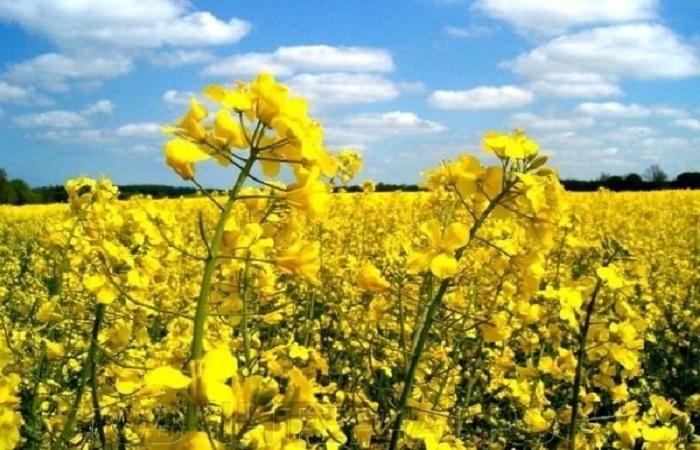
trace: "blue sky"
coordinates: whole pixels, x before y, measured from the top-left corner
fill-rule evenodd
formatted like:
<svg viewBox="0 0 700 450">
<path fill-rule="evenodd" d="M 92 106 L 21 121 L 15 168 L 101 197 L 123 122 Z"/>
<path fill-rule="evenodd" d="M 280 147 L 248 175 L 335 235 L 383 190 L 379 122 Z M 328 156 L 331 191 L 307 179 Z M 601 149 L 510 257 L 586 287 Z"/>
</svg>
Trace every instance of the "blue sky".
<svg viewBox="0 0 700 450">
<path fill-rule="evenodd" d="M 594 178 L 603 172 L 624 174 L 658 164 L 670 174 L 700 169 L 700 0 L 421 0 L 361 2 L 339 1 L 239 1 L 121 0 L 14 0 L 0 5 L 0 168 L 35 185 L 58 184 L 76 175 L 106 175 L 119 183 L 180 183 L 163 162 L 160 125 L 174 121 L 187 107 L 188 98 L 207 84 L 252 78 L 259 70 L 271 71 L 312 102 L 313 113 L 324 123 L 328 148 L 356 147 L 364 151 L 365 169 L 361 177 L 390 182 L 416 182 L 422 170 L 467 151 L 482 154 L 477 145 L 484 130 L 523 127 L 536 138 L 564 177 Z M 224 187 L 231 176 L 205 164 L 200 175 L 206 185 Z"/>
</svg>

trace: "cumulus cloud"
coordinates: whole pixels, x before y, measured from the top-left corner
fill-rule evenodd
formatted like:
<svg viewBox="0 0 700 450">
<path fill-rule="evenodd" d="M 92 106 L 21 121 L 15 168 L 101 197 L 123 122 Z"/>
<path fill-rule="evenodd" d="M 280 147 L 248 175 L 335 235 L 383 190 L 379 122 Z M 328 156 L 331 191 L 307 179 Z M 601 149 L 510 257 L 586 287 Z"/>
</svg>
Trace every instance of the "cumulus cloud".
<svg viewBox="0 0 700 450">
<path fill-rule="evenodd" d="M 684 119 L 677 119 L 673 122 L 676 126 L 684 128 L 695 131 L 700 131 L 700 120 L 692 118 L 686 118 Z"/>
<path fill-rule="evenodd" d="M 466 39 L 471 38 L 475 38 L 487 36 L 492 34 L 497 30 L 493 27 L 491 27 L 480 25 L 471 25 L 473 26 L 465 27 L 447 26 L 443 28 L 443 32 L 450 37 Z"/>
<path fill-rule="evenodd" d="M 694 48 L 685 42 L 670 29 L 658 24 L 636 23 L 597 28 L 555 38 L 519 56 L 514 60 L 503 64 L 517 74 L 531 80 L 531 88 L 561 96 L 588 97 L 616 95 L 620 93 L 618 82 L 624 78 L 645 80 L 658 79 L 679 79 L 700 74 L 700 58 Z"/>
<path fill-rule="evenodd" d="M 164 103 L 170 107 L 179 107 L 184 105 L 188 105 L 192 96 L 195 96 L 195 92 L 189 91 L 167 90 L 162 96 L 161 98 Z"/>
<path fill-rule="evenodd" d="M 468 90 L 462 90 L 458 91 L 450 90 L 438 90 L 433 92 L 428 99 L 428 103 L 433 107 L 438 109 L 455 110 L 507 109 L 520 107 L 533 102 L 534 96 L 531 91 L 515 86 L 506 85 L 506 86 L 495 87 L 483 86 Z"/>
<path fill-rule="evenodd" d="M 214 59 L 215 56 L 212 52 L 203 50 L 194 50 L 178 49 L 180 50 L 158 52 L 148 58 L 155 65 L 169 67 L 178 67 L 186 65 L 198 64 L 208 62 Z"/>
<path fill-rule="evenodd" d="M 16 23 L 28 31 L 42 34 L 63 48 L 80 48 L 86 45 L 92 47 L 96 45 L 123 48 L 157 48 L 165 45 L 186 47 L 228 44 L 237 41 L 249 32 L 250 24 L 237 18 L 222 20 L 207 12 L 192 12 L 188 10 L 188 3 L 175 0 L 153 0 L 146 2 L 138 0 L 123 0 L 118 3 L 102 0 L 89 0 L 77 2 L 70 0 L 54 0 L 49 2 L 41 0 L 17 0 L 0 3 L 0 17 Z"/>
<path fill-rule="evenodd" d="M 401 133 L 407 130 L 423 133 L 432 133 L 444 131 L 447 128 L 441 124 L 431 121 L 419 118 L 415 113 L 398 111 L 381 113 L 366 113 L 351 117 L 343 122 L 352 127 L 371 128 L 373 129 L 384 130 L 388 133 Z"/>
<path fill-rule="evenodd" d="M 279 76 L 287 76 L 300 72 L 390 72 L 394 67 L 392 56 L 387 50 L 379 48 L 353 47 L 336 47 L 325 45 L 311 45 L 309 46 L 297 46 L 281 47 L 271 53 L 249 53 L 231 56 L 212 63 L 204 68 L 203 75 L 232 77 L 237 76 L 250 76 L 263 71 L 269 71 Z"/>
<path fill-rule="evenodd" d="M 17 116 L 11 121 L 17 126 L 25 128 L 69 128 L 82 127 L 88 125 L 89 121 L 82 115 L 76 112 L 61 110 L 45 111 Z"/>
<path fill-rule="evenodd" d="M 586 73 L 571 72 L 567 73 L 552 73 L 538 74 L 538 79 L 529 83 L 526 87 L 538 93 L 546 96 L 557 97 L 591 98 L 617 96 L 622 94 L 622 91 L 618 85 L 614 77 L 606 76 L 596 73 Z"/>
<path fill-rule="evenodd" d="M 540 73 L 549 74 L 569 74 L 573 72 L 645 79 L 671 79 L 688 77 L 700 74 L 700 60 L 693 47 L 685 43 L 671 30 L 661 25 L 653 24 L 630 24 L 598 28 L 556 38 L 516 58 L 511 67 L 516 74 L 536 78 Z"/>
<path fill-rule="evenodd" d="M 158 137 L 162 135 L 161 129 L 161 125 L 155 122 L 137 122 L 133 123 L 128 123 L 119 127 L 115 131 L 115 135 L 119 137 L 130 138 Z"/>
<path fill-rule="evenodd" d="M 186 64 L 202 63 L 211 59 L 211 55 L 200 47 L 235 43 L 249 32 L 250 24 L 237 18 L 220 19 L 205 11 L 191 11 L 189 2 L 177 0 L 154 0 L 147 2 L 136 0 L 125 0 L 117 3 L 101 0 L 85 0 L 77 2 L 72 0 L 18 0 L 10 2 L 0 2 L 0 19 L 15 23 L 29 32 L 43 35 L 59 49 L 9 66 L 3 77 L 22 86 L 34 86 L 54 92 L 66 92 L 75 84 L 97 86 L 104 81 L 133 71 L 135 59 L 147 57 L 155 64 L 173 67 Z"/>
<path fill-rule="evenodd" d="M 88 117 L 96 115 L 106 115 L 111 114 L 114 110 L 114 104 L 109 100 L 103 99 L 89 105 L 81 111 L 81 115 Z"/>
<path fill-rule="evenodd" d="M 661 106 L 643 106 L 635 103 L 625 104 L 614 102 L 585 102 L 580 104 L 576 107 L 576 111 L 586 115 L 605 118 L 619 118 L 623 119 L 638 118 L 646 118 L 651 116 L 677 118 L 683 118 L 687 116 L 687 112 L 681 109 Z"/>
<path fill-rule="evenodd" d="M 88 105 L 79 112 L 64 110 L 52 110 L 20 115 L 11 120 L 15 125 L 25 128 L 39 128 L 60 129 L 79 128 L 87 126 L 90 122 L 90 118 L 100 115 L 108 115 L 112 113 L 115 107 L 113 103 L 106 99 L 102 99 Z M 57 131 L 52 134 L 56 135 Z"/>
<path fill-rule="evenodd" d="M 528 112 L 514 114 L 511 118 L 512 125 L 515 127 L 521 127 L 526 129 L 547 130 L 568 130 L 591 127 L 595 123 L 593 118 L 589 117 L 581 117 L 543 116 Z"/>
<path fill-rule="evenodd" d="M 0 102 L 20 102 L 28 100 L 30 96 L 30 92 L 26 89 L 19 86 L 16 86 L 0 80 Z"/>
<path fill-rule="evenodd" d="M 10 65 L 5 75 L 9 79 L 22 84 L 33 84 L 53 92 L 64 92 L 69 90 L 69 81 L 102 81 L 123 75 L 131 71 L 133 67 L 133 59 L 119 55 L 112 55 L 108 57 L 82 54 L 70 56 L 56 53 L 46 53 L 25 61 Z"/>
<path fill-rule="evenodd" d="M 295 93 L 302 95 L 308 99 L 312 105 L 322 107 L 327 105 L 369 103 L 391 100 L 399 96 L 401 89 L 397 84 L 380 75 L 361 73 L 327 73 L 311 74 L 306 73 L 293 76 L 288 80 L 288 84 Z"/>
<path fill-rule="evenodd" d="M 392 111 L 381 113 L 364 113 L 347 117 L 337 122 L 330 121 L 330 125 L 327 129 L 327 140 L 333 145 L 340 145 L 364 148 L 368 143 L 394 136 L 419 135 L 439 133 L 448 129 L 442 124 L 421 118 L 413 112 L 397 111 Z"/>
<path fill-rule="evenodd" d="M 573 27 L 585 25 L 619 23 L 653 19 L 657 17 L 658 0 L 555 0 L 478 0 L 473 4 L 476 9 L 493 18 L 504 21 L 514 26 L 517 30 L 528 34 L 543 35 L 554 35 L 563 33 Z"/>
<path fill-rule="evenodd" d="M 587 115 L 612 118 L 641 118 L 650 116 L 652 111 L 648 108 L 634 103 L 626 105 L 616 102 L 605 102 L 601 103 L 588 102 L 579 104 L 576 108 L 577 111 Z"/>
</svg>

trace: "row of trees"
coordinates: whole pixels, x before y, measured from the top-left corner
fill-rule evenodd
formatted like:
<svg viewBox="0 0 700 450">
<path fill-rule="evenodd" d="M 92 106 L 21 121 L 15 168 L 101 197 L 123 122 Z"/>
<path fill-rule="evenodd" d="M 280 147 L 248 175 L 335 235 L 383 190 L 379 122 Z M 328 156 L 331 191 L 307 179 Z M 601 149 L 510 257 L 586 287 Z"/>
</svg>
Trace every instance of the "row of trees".
<svg viewBox="0 0 700 450">
<path fill-rule="evenodd" d="M 670 180 L 669 176 L 657 165 L 652 165 L 641 175 L 635 173 L 631 173 L 623 176 L 604 173 L 596 180 L 587 181 L 570 179 L 561 181 L 566 189 L 572 191 L 593 191 L 602 188 L 606 188 L 615 191 L 644 191 L 664 189 L 700 189 L 700 172 L 685 172 L 678 175 L 674 180 Z"/>
<path fill-rule="evenodd" d="M 622 176 L 604 173 L 596 180 L 589 181 L 570 179 L 561 181 L 566 189 L 572 191 L 593 191 L 604 188 L 616 191 L 638 191 L 668 189 L 700 189 L 700 172 L 686 172 L 679 175 L 673 180 L 669 180 L 668 176 L 657 164 L 647 169 L 643 176 L 635 173 Z M 66 202 L 67 198 L 64 188 L 60 186 L 41 187 L 34 189 L 30 188 L 27 183 L 20 179 L 8 179 L 6 172 L 0 168 L 0 204 L 7 204 L 20 205 L 32 203 L 47 203 Z M 136 195 L 148 195 L 154 198 L 172 198 L 196 194 L 195 188 L 161 185 L 128 185 L 119 187 L 123 199 Z M 415 185 L 377 183 L 375 188 L 376 192 L 398 191 L 416 191 L 421 189 Z M 350 186 L 346 191 L 355 192 L 363 190 L 360 186 Z"/>
<path fill-rule="evenodd" d="M 6 172 L 0 168 L 0 204 L 10 204 L 19 205 L 36 202 L 40 199 L 35 192 L 31 189 L 27 183 L 20 179 L 9 179 Z"/>
</svg>

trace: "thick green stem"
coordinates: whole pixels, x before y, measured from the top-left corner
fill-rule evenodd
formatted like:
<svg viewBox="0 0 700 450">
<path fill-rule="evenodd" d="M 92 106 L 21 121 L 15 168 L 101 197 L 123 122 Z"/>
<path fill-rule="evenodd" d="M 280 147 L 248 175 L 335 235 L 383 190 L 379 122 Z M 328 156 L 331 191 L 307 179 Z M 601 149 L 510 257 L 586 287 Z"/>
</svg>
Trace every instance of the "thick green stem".
<svg viewBox="0 0 700 450">
<path fill-rule="evenodd" d="M 34 383 L 29 400 L 29 408 L 27 422 L 24 428 L 27 433 L 27 440 L 26 447 L 29 449 L 38 449 L 41 443 L 42 431 L 41 417 L 39 409 L 40 401 L 38 390 L 44 375 L 48 370 L 49 362 L 47 355 L 46 346 L 43 344 L 37 360 L 37 364 L 34 374 Z M 79 226 L 85 216 L 85 212 L 81 212 L 76 218 L 70 229 L 66 245 L 58 263 L 54 268 L 54 277 L 48 282 L 47 289 L 49 298 L 60 295 L 63 285 L 63 278 L 68 266 L 68 259 L 71 243 L 75 236 Z"/>
<path fill-rule="evenodd" d="M 251 346 L 248 325 L 248 321 L 250 297 L 250 254 L 248 254 L 246 260 L 244 272 L 243 289 L 243 309 L 242 324 L 241 322 L 244 345 L 244 352 L 247 375 L 251 375 Z"/>
<path fill-rule="evenodd" d="M 46 353 L 46 345 L 43 343 L 37 361 L 37 365 L 34 374 L 33 386 L 31 392 L 29 404 L 29 410 L 27 414 L 27 419 L 24 428 L 27 438 L 26 448 L 32 450 L 40 448 L 42 436 L 42 428 L 41 419 L 39 413 L 40 400 L 39 395 L 39 389 L 48 360 Z"/>
<path fill-rule="evenodd" d="M 93 411 L 93 418 L 94 426 L 97 430 L 97 431 L 101 446 L 103 450 L 107 448 L 106 438 L 104 429 L 104 425 L 99 402 L 99 394 L 97 374 L 97 357 L 96 352 L 92 352 L 90 356 L 90 364 L 91 368 L 90 372 L 91 384 L 91 392 Z"/>
<path fill-rule="evenodd" d="M 436 313 L 449 286 L 450 279 L 444 279 L 440 285 L 438 291 L 424 311 L 413 348 L 408 370 L 405 377 L 403 388 L 397 409 L 397 413 L 394 422 L 389 449 L 392 450 L 396 448 L 401 430 L 401 426 L 405 409 L 412 390 L 415 377 L 415 373 L 420 361 Z"/>
<path fill-rule="evenodd" d="M 191 360 L 197 360 L 203 358 L 203 343 L 209 298 L 212 286 L 212 280 L 217 268 L 221 242 L 222 242 L 225 226 L 231 214 L 239 193 L 256 159 L 257 151 L 251 148 L 251 154 L 239 174 L 220 215 L 209 247 L 210 249 L 201 283 L 194 320 L 193 338 L 191 345 Z M 186 431 L 195 431 L 197 422 L 197 406 L 194 402 L 190 402 L 187 407 L 186 426 Z"/>
<path fill-rule="evenodd" d="M 575 439 L 577 424 L 577 419 L 579 403 L 579 395 L 581 384 L 587 338 L 588 333 L 597 297 L 602 285 L 602 281 L 599 277 L 597 281 L 586 309 L 586 314 L 583 327 L 579 336 L 578 348 L 577 363 L 572 393 L 572 403 L 571 416 L 568 433 L 568 450 L 575 450 Z"/>
<path fill-rule="evenodd" d="M 427 341 L 431 327 L 443 298 L 452 281 L 452 277 L 442 280 L 437 292 L 423 312 L 418 330 L 414 337 L 409 367 L 404 378 L 404 384 L 397 408 L 396 416 L 393 420 L 394 424 L 388 450 L 393 450 L 397 448 L 404 413 L 413 388 L 416 370 L 418 366 Z M 460 260 L 464 252 L 470 244 L 478 231 L 489 215 L 509 192 L 514 182 L 504 182 L 504 188 L 489 204 L 476 220 L 469 231 L 469 240 L 466 245 L 458 249 L 455 253 L 455 259 Z M 432 294 L 432 288 L 429 293 Z"/>
<path fill-rule="evenodd" d="M 104 317 L 105 311 L 105 304 L 99 304 L 96 306 L 90 344 L 87 357 L 83 365 L 79 378 L 79 383 L 77 388 L 75 397 L 68 414 L 60 435 L 58 439 L 52 448 L 55 449 L 63 449 L 71 436 L 75 428 L 77 419 L 77 413 L 83 397 L 85 389 L 94 359 L 97 348 L 97 342 Z"/>
</svg>

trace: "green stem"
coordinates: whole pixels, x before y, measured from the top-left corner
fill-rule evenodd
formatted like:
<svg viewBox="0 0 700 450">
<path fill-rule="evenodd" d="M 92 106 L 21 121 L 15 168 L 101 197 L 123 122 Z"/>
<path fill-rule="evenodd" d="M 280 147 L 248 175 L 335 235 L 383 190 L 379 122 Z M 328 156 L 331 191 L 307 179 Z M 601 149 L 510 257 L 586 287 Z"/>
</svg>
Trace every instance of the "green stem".
<svg viewBox="0 0 700 450">
<path fill-rule="evenodd" d="M 416 370 L 418 366 L 427 341 L 432 324 L 444 296 L 452 281 L 452 277 L 442 280 L 437 292 L 423 312 L 418 330 L 414 337 L 412 352 L 408 370 L 405 376 L 403 389 L 398 404 L 389 446 L 387 450 L 393 450 L 397 448 L 404 413 L 413 388 Z M 480 228 L 489 215 L 509 192 L 515 181 L 504 182 L 504 188 L 488 205 L 469 230 L 469 241 L 455 252 L 455 259 L 459 261 Z M 431 289 L 429 295 L 433 295 Z"/>
<path fill-rule="evenodd" d="M 248 324 L 250 293 L 250 254 L 248 254 L 246 260 L 244 272 L 243 289 L 243 305 L 242 328 L 244 347 L 245 362 L 247 370 L 247 375 L 251 375 L 251 348 Z"/>
<path fill-rule="evenodd" d="M 398 287 L 398 292 L 399 322 L 399 342 L 401 347 L 403 362 L 402 371 L 406 371 L 408 366 L 407 355 L 406 341 L 405 332 L 405 314 L 402 296 L 403 284 L 402 280 Z"/>
<path fill-rule="evenodd" d="M 391 439 L 389 449 L 394 450 L 398 442 L 404 412 L 413 387 L 413 383 L 415 378 L 415 373 L 419 364 L 435 315 L 441 303 L 443 297 L 449 287 L 450 279 L 445 279 L 441 283 L 437 293 L 430 302 L 427 308 L 425 308 L 414 344 L 409 367 L 404 380 L 404 385 L 399 402 L 395 419 L 394 418 L 395 425 L 392 431 Z"/>
<path fill-rule="evenodd" d="M 101 414 L 101 410 L 99 402 L 99 395 L 97 375 L 97 357 L 96 352 L 91 352 L 90 356 L 91 376 L 91 392 L 93 411 L 93 417 L 94 425 L 97 430 L 102 450 L 106 449 L 106 438 L 104 428 L 104 422 Z"/>
<path fill-rule="evenodd" d="M 28 436 L 27 449 L 33 449 L 38 448 L 41 443 L 42 427 L 39 409 L 40 403 L 38 390 L 44 375 L 48 370 L 49 362 L 47 357 L 46 346 L 42 344 L 35 371 L 34 383 L 29 401 L 30 407 L 27 423 L 25 427 Z M 79 226 L 86 215 L 82 210 L 77 216 L 71 227 L 64 250 L 60 256 L 60 260 L 54 268 L 54 276 L 49 282 L 47 287 L 49 298 L 60 295 L 63 285 L 63 278 L 67 269 L 69 252 L 71 243 L 75 236 Z"/>
<path fill-rule="evenodd" d="M 579 348 L 578 347 L 577 363 L 572 393 L 572 403 L 571 416 L 568 433 L 568 450 L 575 450 L 575 439 L 577 424 L 577 419 L 579 403 L 579 395 L 581 384 L 587 338 L 591 320 L 594 310 L 595 302 L 602 285 L 602 280 L 598 278 L 586 310 L 586 314 L 583 327 L 579 336 L 578 342 Z"/>
<path fill-rule="evenodd" d="M 225 204 L 218 221 L 210 245 L 210 253 L 206 259 L 206 264 L 203 276 L 194 319 L 193 339 L 191 345 L 191 360 L 197 360 L 203 358 L 203 342 L 208 306 L 208 302 L 212 286 L 212 281 L 217 265 L 220 247 L 223 237 L 225 226 L 230 216 L 239 193 L 255 161 L 257 153 L 256 149 L 251 149 L 251 154 L 240 172 Z M 197 414 L 197 406 L 194 402 L 190 402 L 187 406 L 186 427 L 187 432 L 196 430 Z"/>
<path fill-rule="evenodd" d="M 75 397 L 60 435 L 56 443 L 52 448 L 59 450 L 64 448 L 68 440 L 72 434 L 76 425 L 77 413 L 82 400 L 90 372 L 91 362 L 94 360 L 97 347 L 97 342 L 104 317 L 105 309 L 105 304 L 97 304 L 95 312 L 90 345 L 88 351 L 88 355 L 84 363 L 80 373 L 79 382 Z"/>
<path fill-rule="evenodd" d="M 46 345 L 42 344 L 37 363 L 34 375 L 34 382 L 31 393 L 29 402 L 30 406 L 26 423 L 24 427 L 27 437 L 27 449 L 38 449 L 41 443 L 42 435 L 42 427 L 39 412 L 40 401 L 39 398 L 39 388 L 48 361 L 46 353 Z"/>
</svg>

